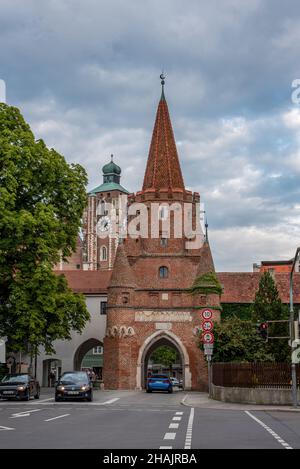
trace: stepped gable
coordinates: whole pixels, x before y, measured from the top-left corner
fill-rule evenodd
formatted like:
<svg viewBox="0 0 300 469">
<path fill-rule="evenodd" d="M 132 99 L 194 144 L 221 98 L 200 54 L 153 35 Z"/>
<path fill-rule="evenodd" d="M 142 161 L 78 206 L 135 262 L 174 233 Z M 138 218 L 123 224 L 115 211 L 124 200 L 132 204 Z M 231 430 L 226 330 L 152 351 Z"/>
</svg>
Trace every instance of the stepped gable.
<svg viewBox="0 0 300 469">
<path fill-rule="evenodd" d="M 133 272 L 128 261 L 127 255 L 125 251 L 124 244 L 122 243 L 118 245 L 112 273 L 109 285 L 109 287 L 117 287 L 136 288 L 136 284 Z"/>
<path fill-rule="evenodd" d="M 181 170 L 175 141 L 167 103 L 164 94 L 163 90 L 158 106 L 155 123 L 152 136 L 148 159 L 145 173 L 142 191 L 151 191 L 165 189 L 185 192 L 184 183 Z"/>
</svg>

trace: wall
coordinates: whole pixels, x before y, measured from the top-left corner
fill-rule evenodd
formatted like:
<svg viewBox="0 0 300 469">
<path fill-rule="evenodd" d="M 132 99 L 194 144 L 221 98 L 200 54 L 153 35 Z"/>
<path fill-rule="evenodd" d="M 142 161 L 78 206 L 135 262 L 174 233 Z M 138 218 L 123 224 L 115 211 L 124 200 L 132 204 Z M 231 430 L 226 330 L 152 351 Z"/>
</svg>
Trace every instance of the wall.
<svg viewBox="0 0 300 469">
<path fill-rule="evenodd" d="M 249 404 L 279 405 L 292 405 L 292 391 L 289 389 L 245 388 L 224 387 L 212 385 L 212 399 L 219 400 L 225 402 Z M 298 401 L 300 401 L 300 390 L 298 390 Z"/>
</svg>

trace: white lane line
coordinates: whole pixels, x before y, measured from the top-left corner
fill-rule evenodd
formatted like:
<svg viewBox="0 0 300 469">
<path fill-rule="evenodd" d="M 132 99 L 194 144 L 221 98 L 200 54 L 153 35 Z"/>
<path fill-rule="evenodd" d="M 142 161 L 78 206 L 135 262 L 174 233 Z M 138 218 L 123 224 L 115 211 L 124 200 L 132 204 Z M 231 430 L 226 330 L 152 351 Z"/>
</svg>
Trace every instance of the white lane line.
<svg viewBox="0 0 300 469">
<path fill-rule="evenodd" d="M 178 429 L 179 425 L 178 423 L 171 423 L 169 426 L 170 429 Z"/>
<path fill-rule="evenodd" d="M 4 431 L 15 430 L 15 428 L 8 427 L 2 426 L 0 426 L 0 431 Z"/>
<path fill-rule="evenodd" d="M 54 398 L 48 398 L 46 399 L 38 400 L 38 402 L 36 401 L 30 403 L 30 405 L 38 405 L 44 402 L 50 401 L 54 401 Z"/>
<path fill-rule="evenodd" d="M 176 412 L 175 415 L 183 415 L 183 412 Z"/>
<path fill-rule="evenodd" d="M 176 433 L 166 433 L 164 437 L 164 440 L 174 440 L 176 436 Z"/>
<path fill-rule="evenodd" d="M 192 436 L 192 432 L 194 416 L 194 408 L 191 408 L 189 419 L 188 423 L 186 436 L 184 449 L 191 449 Z"/>
<path fill-rule="evenodd" d="M 35 410 L 30 410 L 22 412 L 15 413 L 10 417 L 11 419 L 16 418 L 25 417 L 30 416 L 31 413 L 40 411 L 43 409 L 33 409 Z"/>
<path fill-rule="evenodd" d="M 113 399 L 112 399 L 103 403 L 99 403 L 99 405 L 102 405 L 111 404 L 119 400 L 121 398 L 115 398 Z"/>
<path fill-rule="evenodd" d="M 275 432 L 262 421 L 260 420 L 248 411 L 245 411 L 246 414 L 254 420 L 260 425 L 269 433 L 286 449 L 294 449 L 287 443 Z"/>
<path fill-rule="evenodd" d="M 44 420 L 46 422 L 47 422 L 58 419 L 71 415 L 69 414 L 65 414 L 52 418 Z"/>
<path fill-rule="evenodd" d="M 173 420 L 174 421 L 181 421 L 182 417 L 177 416 L 173 417 L 172 421 Z"/>
<path fill-rule="evenodd" d="M 172 449 L 172 446 L 160 446 L 159 449 Z"/>
</svg>

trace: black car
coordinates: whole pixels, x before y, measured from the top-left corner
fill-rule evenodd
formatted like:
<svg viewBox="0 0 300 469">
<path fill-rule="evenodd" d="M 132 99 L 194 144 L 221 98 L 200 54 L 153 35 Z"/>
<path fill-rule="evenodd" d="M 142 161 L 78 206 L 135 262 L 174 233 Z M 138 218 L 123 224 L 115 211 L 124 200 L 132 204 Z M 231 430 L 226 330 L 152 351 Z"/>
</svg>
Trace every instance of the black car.
<svg viewBox="0 0 300 469">
<path fill-rule="evenodd" d="M 32 397 L 39 400 L 40 394 L 40 386 L 38 381 L 30 375 L 23 373 L 17 374 L 9 374 L 3 377 L 0 383 L 0 398 L 5 399 L 13 399 L 24 400 L 28 401 Z"/>
<path fill-rule="evenodd" d="M 90 402 L 93 400 L 93 393 L 92 384 L 89 377 L 87 373 L 82 371 L 65 372 L 56 383 L 55 388 L 55 400 L 56 402 L 67 399 L 81 399 L 86 400 Z"/>
</svg>

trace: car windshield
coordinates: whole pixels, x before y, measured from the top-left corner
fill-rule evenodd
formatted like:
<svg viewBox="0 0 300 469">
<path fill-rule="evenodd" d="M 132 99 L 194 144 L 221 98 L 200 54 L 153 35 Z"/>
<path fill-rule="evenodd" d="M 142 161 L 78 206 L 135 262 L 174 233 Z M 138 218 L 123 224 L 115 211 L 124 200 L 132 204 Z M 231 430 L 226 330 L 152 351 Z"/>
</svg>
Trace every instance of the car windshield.
<svg viewBox="0 0 300 469">
<path fill-rule="evenodd" d="M 5 375 L 1 382 L 4 383 L 9 383 L 13 384 L 18 383 L 27 383 L 28 381 L 28 375 L 24 374 L 21 374 L 17 375 Z"/>
<path fill-rule="evenodd" d="M 157 374 L 158 375 L 153 375 L 148 378 L 150 379 L 169 379 L 169 377 L 165 375 L 161 375 Z"/>
<path fill-rule="evenodd" d="M 73 384 L 88 383 L 88 378 L 86 373 L 84 372 L 82 372 L 77 373 L 67 373 L 61 376 L 60 380 L 59 380 L 61 384 L 65 384 L 65 385 L 69 384 Z"/>
</svg>

